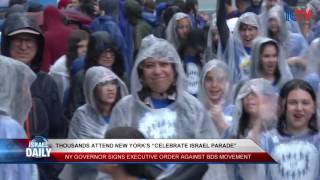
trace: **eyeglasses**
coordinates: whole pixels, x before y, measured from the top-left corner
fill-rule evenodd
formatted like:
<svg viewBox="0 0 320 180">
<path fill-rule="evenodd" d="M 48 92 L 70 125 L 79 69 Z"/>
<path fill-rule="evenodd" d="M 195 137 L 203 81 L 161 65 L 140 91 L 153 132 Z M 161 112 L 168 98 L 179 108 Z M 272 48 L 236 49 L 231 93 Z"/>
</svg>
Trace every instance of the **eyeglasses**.
<svg viewBox="0 0 320 180">
<path fill-rule="evenodd" d="M 36 38 L 28 37 L 12 37 L 11 42 L 16 45 L 22 45 L 24 42 L 28 47 L 35 46 L 37 42 L 37 39 Z"/>
<path fill-rule="evenodd" d="M 109 49 L 104 50 L 103 53 L 107 53 L 114 54 L 114 51 L 113 50 L 108 48 Z"/>
</svg>

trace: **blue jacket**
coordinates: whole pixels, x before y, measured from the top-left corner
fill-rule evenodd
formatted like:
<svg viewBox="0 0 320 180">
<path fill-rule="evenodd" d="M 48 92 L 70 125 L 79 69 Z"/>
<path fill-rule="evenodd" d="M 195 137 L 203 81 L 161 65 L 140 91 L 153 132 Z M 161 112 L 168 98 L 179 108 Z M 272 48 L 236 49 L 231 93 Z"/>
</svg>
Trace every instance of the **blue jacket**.
<svg viewBox="0 0 320 180">
<path fill-rule="evenodd" d="M 130 59 L 130 55 L 127 47 L 127 44 L 124 38 L 118 25 L 115 20 L 111 16 L 105 15 L 106 16 L 101 16 L 96 18 L 91 24 L 90 26 L 90 30 L 93 32 L 100 31 L 104 31 L 108 32 L 111 36 L 114 42 L 117 46 L 119 48 L 124 60 L 123 64 L 124 64 L 127 74 L 130 74 L 131 65 L 132 63 L 128 60 Z"/>
</svg>

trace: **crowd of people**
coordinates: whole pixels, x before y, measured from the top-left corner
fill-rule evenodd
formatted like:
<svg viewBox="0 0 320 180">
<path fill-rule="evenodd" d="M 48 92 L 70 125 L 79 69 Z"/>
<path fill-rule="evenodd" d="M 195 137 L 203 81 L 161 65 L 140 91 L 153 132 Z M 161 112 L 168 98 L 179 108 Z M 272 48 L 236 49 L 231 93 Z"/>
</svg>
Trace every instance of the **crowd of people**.
<svg viewBox="0 0 320 180">
<path fill-rule="evenodd" d="M 231 0 L 217 0 L 217 9 L 211 16 L 198 11 L 198 0 L 60 0 L 57 6 L 45 7 L 33 0 L 9 0 L 9 6 L 0 22 L 1 32 L 0 77 L 0 138 L 32 138 L 38 136 L 54 139 L 121 139 L 168 138 L 199 139 L 206 138 L 251 139 L 272 156 L 278 164 L 91 164 L 0 164 L 0 179 L 13 180 L 31 179 L 52 180 L 82 180 L 86 179 L 109 180 L 155 179 L 160 180 L 216 180 L 224 179 L 231 180 L 320 180 L 320 134 L 318 98 L 320 90 L 320 0 L 310 0 L 305 6 L 313 13 L 312 21 L 299 22 L 286 17 L 294 11 L 294 6 L 283 0 L 237 0 L 234 7 Z"/>
</svg>

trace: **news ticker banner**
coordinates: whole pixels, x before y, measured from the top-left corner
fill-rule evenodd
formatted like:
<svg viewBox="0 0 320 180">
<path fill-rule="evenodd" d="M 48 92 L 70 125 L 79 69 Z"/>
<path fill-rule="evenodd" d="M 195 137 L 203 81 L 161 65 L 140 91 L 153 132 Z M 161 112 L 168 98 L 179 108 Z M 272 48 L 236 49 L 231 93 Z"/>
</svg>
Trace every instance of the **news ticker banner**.
<svg viewBox="0 0 320 180">
<path fill-rule="evenodd" d="M 0 139 L 0 163 L 89 163 L 100 163 L 104 162 L 111 163 L 157 163 L 161 162 L 172 163 L 275 163 L 271 156 L 264 151 L 255 143 L 251 140 L 247 139 L 48 139 L 38 136 L 33 139 Z"/>
</svg>

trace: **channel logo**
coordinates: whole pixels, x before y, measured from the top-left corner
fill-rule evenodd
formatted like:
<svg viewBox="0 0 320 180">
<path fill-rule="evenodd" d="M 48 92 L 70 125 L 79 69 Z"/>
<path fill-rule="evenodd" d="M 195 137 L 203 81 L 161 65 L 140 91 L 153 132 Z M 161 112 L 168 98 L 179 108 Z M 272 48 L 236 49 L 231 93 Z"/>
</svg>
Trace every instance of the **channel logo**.
<svg viewBox="0 0 320 180">
<path fill-rule="evenodd" d="M 48 145 L 48 140 L 45 138 L 41 136 L 35 136 L 29 143 L 28 149 L 27 147 L 26 150 L 26 157 L 37 158 L 45 158 L 50 157 L 51 149 Z"/>
</svg>

